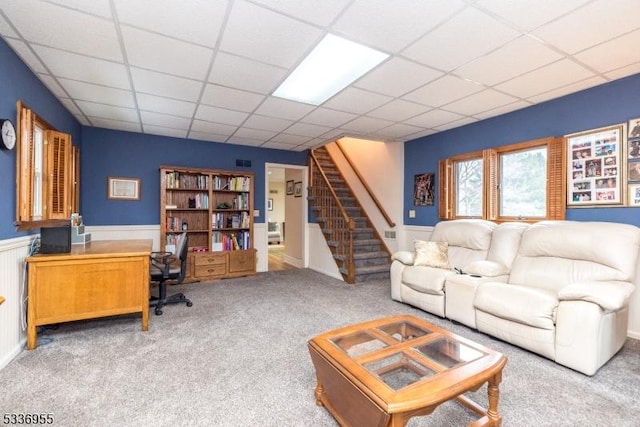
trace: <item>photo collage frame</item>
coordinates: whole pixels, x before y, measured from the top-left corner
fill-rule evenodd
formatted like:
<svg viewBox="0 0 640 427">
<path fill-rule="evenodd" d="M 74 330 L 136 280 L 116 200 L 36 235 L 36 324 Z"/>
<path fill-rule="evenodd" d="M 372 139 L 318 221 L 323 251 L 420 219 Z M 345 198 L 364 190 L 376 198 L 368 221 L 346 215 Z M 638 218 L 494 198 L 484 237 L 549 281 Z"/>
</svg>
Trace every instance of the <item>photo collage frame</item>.
<svg viewBox="0 0 640 427">
<path fill-rule="evenodd" d="M 628 135 L 627 139 L 628 143 L 627 160 L 628 197 L 628 205 L 633 206 L 640 206 L 640 118 L 636 118 L 629 121 L 628 126 Z"/>
</svg>

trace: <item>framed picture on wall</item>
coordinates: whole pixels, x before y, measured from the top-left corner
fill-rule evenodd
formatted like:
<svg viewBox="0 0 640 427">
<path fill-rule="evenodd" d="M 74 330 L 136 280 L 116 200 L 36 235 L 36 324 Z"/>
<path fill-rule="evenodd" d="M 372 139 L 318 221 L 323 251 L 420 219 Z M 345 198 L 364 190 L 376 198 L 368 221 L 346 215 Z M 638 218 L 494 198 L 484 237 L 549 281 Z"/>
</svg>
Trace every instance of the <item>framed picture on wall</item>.
<svg viewBox="0 0 640 427">
<path fill-rule="evenodd" d="M 271 198 L 269 198 L 267 202 L 267 209 L 270 211 L 274 210 L 273 209 L 273 199 Z"/>
<path fill-rule="evenodd" d="M 140 179 L 136 178 L 112 177 L 107 177 L 107 199 L 132 200 L 140 200 Z"/>
<path fill-rule="evenodd" d="M 288 180 L 290 181 L 286 181 L 286 195 L 293 195 L 294 193 L 294 181 L 292 180 Z"/>
<path fill-rule="evenodd" d="M 574 206 L 611 205 L 622 204 L 624 196 L 623 192 L 626 187 L 624 177 L 626 159 L 622 154 L 625 142 L 622 124 L 608 127 L 567 135 L 567 206 Z"/>
<path fill-rule="evenodd" d="M 628 127 L 628 138 L 630 141 L 634 139 L 640 140 L 640 118 L 637 118 L 629 120 Z"/>
<path fill-rule="evenodd" d="M 295 182 L 294 187 L 294 197 L 302 197 L 302 182 Z"/>
<path fill-rule="evenodd" d="M 435 173 L 422 173 L 414 176 L 414 206 L 432 206 L 434 203 L 434 187 Z"/>
<path fill-rule="evenodd" d="M 629 206 L 640 206 L 640 184 L 630 184 L 628 187 L 629 196 L 628 202 Z"/>
</svg>

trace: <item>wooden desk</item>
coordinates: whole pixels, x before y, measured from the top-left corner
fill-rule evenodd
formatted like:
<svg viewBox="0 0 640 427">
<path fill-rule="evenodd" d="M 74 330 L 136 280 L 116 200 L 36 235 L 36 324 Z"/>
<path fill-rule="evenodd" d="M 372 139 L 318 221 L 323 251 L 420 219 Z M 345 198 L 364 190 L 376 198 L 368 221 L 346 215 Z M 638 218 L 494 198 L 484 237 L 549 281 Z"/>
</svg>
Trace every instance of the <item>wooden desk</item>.
<svg viewBox="0 0 640 427">
<path fill-rule="evenodd" d="M 36 348 L 37 338 L 36 326 L 122 314 L 142 312 L 142 331 L 148 331 L 149 295 L 149 259 L 153 240 L 107 240 L 105 241 L 93 241 L 85 245 L 73 245 L 70 253 L 62 254 L 37 254 L 26 259 L 28 263 L 28 308 L 27 349 Z"/>
</svg>

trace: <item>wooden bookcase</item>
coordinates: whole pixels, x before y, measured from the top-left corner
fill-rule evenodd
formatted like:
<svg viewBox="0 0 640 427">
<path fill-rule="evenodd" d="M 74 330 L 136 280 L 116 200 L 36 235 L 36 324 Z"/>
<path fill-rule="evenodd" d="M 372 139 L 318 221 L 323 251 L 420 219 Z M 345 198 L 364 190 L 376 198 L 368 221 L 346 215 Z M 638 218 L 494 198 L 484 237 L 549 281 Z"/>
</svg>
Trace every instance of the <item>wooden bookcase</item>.
<svg viewBox="0 0 640 427">
<path fill-rule="evenodd" d="M 253 213 L 254 175 L 250 172 L 164 166 L 160 170 L 160 243 L 162 251 L 173 251 L 177 235 L 184 231 L 188 232 L 189 242 L 187 281 L 196 281 L 252 275 L 256 274 L 256 251 L 253 244 Z"/>
</svg>

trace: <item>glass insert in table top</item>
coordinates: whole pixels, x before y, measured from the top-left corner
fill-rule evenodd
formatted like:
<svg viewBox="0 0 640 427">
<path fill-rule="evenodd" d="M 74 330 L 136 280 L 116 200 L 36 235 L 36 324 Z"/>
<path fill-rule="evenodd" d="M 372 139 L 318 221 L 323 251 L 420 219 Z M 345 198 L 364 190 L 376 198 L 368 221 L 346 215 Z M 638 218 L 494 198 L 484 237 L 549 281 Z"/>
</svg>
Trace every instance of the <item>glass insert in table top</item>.
<svg viewBox="0 0 640 427">
<path fill-rule="evenodd" d="M 330 339 L 332 343 L 353 358 L 387 347 L 387 344 L 370 333 L 366 330 L 362 330 L 351 334 L 337 337 Z M 395 322 L 377 327 L 376 329 L 392 338 L 398 342 L 402 342 L 420 337 L 432 333 L 432 331 L 428 330 L 407 322 Z"/>
</svg>

